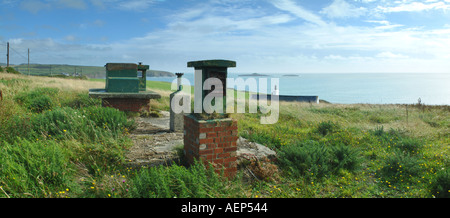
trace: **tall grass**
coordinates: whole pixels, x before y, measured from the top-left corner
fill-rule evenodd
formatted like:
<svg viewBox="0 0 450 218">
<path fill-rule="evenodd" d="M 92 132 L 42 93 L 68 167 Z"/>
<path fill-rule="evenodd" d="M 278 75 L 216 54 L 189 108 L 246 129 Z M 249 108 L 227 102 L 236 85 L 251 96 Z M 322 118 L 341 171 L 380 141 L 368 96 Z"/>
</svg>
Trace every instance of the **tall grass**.
<svg viewBox="0 0 450 218">
<path fill-rule="evenodd" d="M 73 169 L 73 165 L 68 159 L 72 155 L 70 150 L 66 150 L 59 146 L 58 142 L 48 141 L 31 141 L 24 139 L 19 139 L 11 144 L 4 142 L 0 148 L 0 185 L 8 197 L 49 197 L 53 191 L 54 194 L 58 190 L 72 189 L 73 183 L 72 177 L 75 172 Z"/>
<path fill-rule="evenodd" d="M 188 168 L 183 166 L 173 165 L 168 167 L 162 166 L 140 170 L 133 179 L 133 183 L 132 196 L 140 198 L 195 198 L 218 197 L 226 196 L 227 191 L 225 179 L 216 174 L 213 167 L 206 169 L 202 163 L 198 162 Z"/>
</svg>

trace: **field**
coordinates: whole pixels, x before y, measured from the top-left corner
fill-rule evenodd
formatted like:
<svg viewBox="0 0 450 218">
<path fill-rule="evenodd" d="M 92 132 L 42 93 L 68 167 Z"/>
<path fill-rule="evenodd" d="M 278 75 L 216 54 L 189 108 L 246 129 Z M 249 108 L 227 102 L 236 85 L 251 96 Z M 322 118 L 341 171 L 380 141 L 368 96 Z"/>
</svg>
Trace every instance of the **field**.
<svg viewBox="0 0 450 218">
<path fill-rule="evenodd" d="M 28 69 L 28 64 L 19 64 L 21 65 L 16 65 L 12 67 L 17 71 L 23 74 L 28 75 L 54 76 L 65 74 L 63 75 L 69 75 L 86 76 L 90 78 L 105 78 L 105 66 L 90 66 L 72 65 L 50 64 L 30 64 Z M 175 77 L 175 75 L 169 72 L 150 69 L 147 73 L 148 76 L 170 76 Z"/>
<path fill-rule="evenodd" d="M 265 145 L 277 152 L 277 159 L 272 161 L 251 159 L 240 164 L 237 178 L 226 180 L 200 164 L 188 167 L 177 165 L 138 169 L 128 166 L 125 157 L 128 148 L 133 146 L 128 134 L 134 127 L 133 118 L 136 114 L 122 112 L 109 108 L 102 108 L 99 101 L 88 97 L 88 88 L 104 88 L 104 80 L 79 80 L 18 75 L 0 72 L 0 89 L 4 97 L 0 102 L 0 198 L 94 198 L 186 197 L 301 198 L 431 198 L 450 197 L 450 106 L 408 105 L 361 105 L 290 103 L 281 102 L 279 121 L 272 125 L 259 125 L 260 113 L 230 114 L 238 123 L 240 136 Z M 148 81 L 147 87 L 163 95 L 162 100 L 152 101 L 153 110 L 169 110 L 170 86 L 166 83 Z"/>
</svg>

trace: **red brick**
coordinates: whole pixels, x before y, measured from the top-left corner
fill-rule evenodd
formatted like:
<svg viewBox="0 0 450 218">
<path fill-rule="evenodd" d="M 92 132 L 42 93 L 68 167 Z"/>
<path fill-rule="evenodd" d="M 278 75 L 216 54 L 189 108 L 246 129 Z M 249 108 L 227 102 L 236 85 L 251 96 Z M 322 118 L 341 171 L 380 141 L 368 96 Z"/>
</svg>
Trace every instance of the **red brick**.
<svg viewBox="0 0 450 218">
<path fill-rule="evenodd" d="M 201 150 L 198 152 L 200 156 L 201 155 L 213 154 L 215 152 L 211 149 L 204 149 L 206 150 Z"/>
<path fill-rule="evenodd" d="M 220 126 L 219 127 L 215 127 L 214 130 L 215 131 L 217 132 L 222 131 L 226 128 Z"/>
<path fill-rule="evenodd" d="M 237 130 L 237 126 L 235 125 L 231 126 L 226 127 L 226 129 L 227 131 L 232 130 Z"/>
<path fill-rule="evenodd" d="M 237 151 L 237 147 L 227 147 L 229 148 L 225 148 L 224 151 L 225 152 L 232 152 Z"/>
<path fill-rule="evenodd" d="M 208 138 L 204 139 L 200 139 L 199 141 L 199 144 L 203 144 L 214 143 L 214 139 L 212 138 Z"/>
<path fill-rule="evenodd" d="M 219 153 L 221 154 L 217 154 L 218 158 L 227 158 L 231 156 L 231 153 Z"/>
<path fill-rule="evenodd" d="M 205 137 L 209 138 L 213 137 L 217 137 L 217 133 L 213 132 L 211 132 L 207 133 L 207 136 Z"/>
<path fill-rule="evenodd" d="M 206 159 L 209 161 L 211 161 L 215 160 L 215 156 L 212 154 L 208 154 L 210 155 L 206 155 Z"/>
<path fill-rule="evenodd" d="M 218 164 L 223 165 L 224 159 L 217 159 L 213 160 L 214 163 Z"/>
<path fill-rule="evenodd" d="M 224 149 L 225 148 L 222 148 L 218 147 L 220 148 L 215 148 L 214 151 L 214 153 L 218 154 L 219 153 L 223 153 Z"/>
<path fill-rule="evenodd" d="M 204 127 L 206 128 L 201 128 L 199 129 L 199 133 L 204 133 L 213 132 L 214 130 L 215 129 L 211 127 L 211 128 Z"/>
</svg>

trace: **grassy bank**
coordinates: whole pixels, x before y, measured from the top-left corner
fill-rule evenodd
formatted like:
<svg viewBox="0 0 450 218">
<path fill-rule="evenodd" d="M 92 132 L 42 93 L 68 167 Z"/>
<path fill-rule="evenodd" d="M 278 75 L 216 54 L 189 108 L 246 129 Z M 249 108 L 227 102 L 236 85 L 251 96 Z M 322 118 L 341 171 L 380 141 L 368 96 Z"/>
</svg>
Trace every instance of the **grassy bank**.
<svg viewBox="0 0 450 218">
<path fill-rule="evenodd" d="M 260 113 L 231 114 L 238 122 L 240 135 L 265 145 L 277 151 L 279 157 L 274 161 L 250 159 L 239 166 L 239 174 L 234 180 L 225 180 L 199 164 L 188 168 L 180 165 L 135 169 L 128 166 L 125 154 L 132 143 L 128 135 L 134 125 L 128 114 L 109 108 L 102 108 L 99 101 L 88 97 L 88 88 L 104 88 L 104 80 L 89 81 L 16 75 L 0 73 L 0 89 L 4 95 L 0 105 L 0 197 L 49 197 L 53 198 L 68 197 L 248 197 L 256 198 L 267 197 L 362 197 L 366 198 L 391 197 L 450 197 L 450 191 L 450 110 L 450 106 L 402 105 L 358 105 L 281 103 L 279 121 L 272 125 L 259 125 Z M 150 102 L 155 110 L 169 110 L 170 87 L 168 83 L 148 81 L 148 88 L 164 96 L 159 100 Z"/>
</svg>

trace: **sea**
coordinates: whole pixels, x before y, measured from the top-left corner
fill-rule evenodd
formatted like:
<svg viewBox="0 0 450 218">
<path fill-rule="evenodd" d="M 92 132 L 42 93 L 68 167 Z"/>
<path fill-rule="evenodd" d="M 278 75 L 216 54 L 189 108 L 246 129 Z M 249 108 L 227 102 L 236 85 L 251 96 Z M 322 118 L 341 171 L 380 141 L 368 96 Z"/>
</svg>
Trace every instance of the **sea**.
<svg viewBox="0 0 450 218">
<path fill-rule="evenodd" d="M 319 96 L 319 99 L 327 101 L 331 103 L 348 104 L 415 104 L 419 102 L 428 105 L 450 105 L 450 73 L 341 73 L 308 73 L 290 74 L 286 75 L 282 74 L 260 74 L 260 76 L 253 76 L 247 73 L 234 73 L 228 72 L 228 78 L 236 79 L 241 77 L 244 81 L 254 78 L 258 84 L 266 82 L 268 86 L 261 89 L 258 87 L 245 87 L 245 90 L 253 92 L 271 93 L 276 83 L 271 83 L 272 79 L 278 79 L 278 89 L 280 95 L 305 96 Z M 171 82 L 175 81 L 176 77 L 147 77 L 147 80 Z M 186 85 L 195 85 L 194 80 L 194 73 L 184 73 L 183 78 L 187 79 Z M 226 85 L 230 88 L 239 88 Z"/>
</svg>

